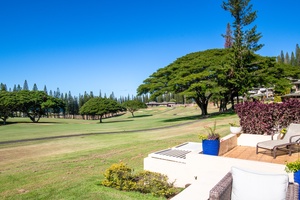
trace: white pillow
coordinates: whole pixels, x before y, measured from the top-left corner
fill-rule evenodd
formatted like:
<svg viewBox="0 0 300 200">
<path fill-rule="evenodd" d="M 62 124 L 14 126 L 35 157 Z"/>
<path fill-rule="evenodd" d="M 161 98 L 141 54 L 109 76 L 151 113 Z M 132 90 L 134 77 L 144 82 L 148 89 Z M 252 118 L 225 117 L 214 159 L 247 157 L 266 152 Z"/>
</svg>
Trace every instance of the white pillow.
<svg viewBox="0 0 300 200">
<path fill-rule="evenodd" d="M 265 174 L 254 172 L 248 171 L 234 167 L 232 167 L 231 172 L 232 172 L 233 182 L 232 189 L 231 200 L 286 200 L 286 194 L 289 181 L 287 174 Z"/>
</svg>

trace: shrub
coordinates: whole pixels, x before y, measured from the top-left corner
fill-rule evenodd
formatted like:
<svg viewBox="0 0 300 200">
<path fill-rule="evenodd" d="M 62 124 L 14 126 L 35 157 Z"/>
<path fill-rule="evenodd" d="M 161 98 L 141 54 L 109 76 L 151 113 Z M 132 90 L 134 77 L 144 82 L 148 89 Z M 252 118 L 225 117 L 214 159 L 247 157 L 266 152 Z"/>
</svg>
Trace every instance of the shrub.
<svg viewBox="0 0 300 200">
<path fill-rule="evenodd" d="M 168 179 L 167 176 L 163 175 L 162 174 L 148 171 L 143 171 L 136 175 L 138 180 L 137 183 L 137 191 L 144 193 L 151 193 L 155 196 L 163 196 L 167 198 L 174 196 L 176 194 L 176 190 L 174 187 L 174 183 L 168 183 Z"/>
<path fill-rule="evenodd" d="M 288 173 L 294 173 L 300 170 L 300 161 L 298 160 L 296 160 L 296 161 L 288 163 L 286 163 L 285 171 Z"/>
<path fill-rule="evenodd" d="M 134 177 L 132 173 L 132 169 L 128 167 L 123 163 L 118 163 L 120 164 L 114 164 L 109 168 L 108 168 L 104 174 L 105 179 L 102 181 L 102 185 L 109 187 L 115 188 L 119 190 L 124 190 L 126 191 L 135 190 L 135 186 L 136 184 L 134 181 Z"/>
<path fill-rule="evenodd" d="M 276 96 L 275 95 L 274 100 L 275 103 L 282 102 L 281 96 Z"/>
<path fill-rule="evenodd" d="M 119 190 L 130 191 L 138 191 L 142 193 L 150 193 L 156 196 L 163 196 L 167 198 L 173 196 L 177 193 L 177 189 L 174 187 L 174 183 L 168 183 L 168 177 L 159 173 L 147 171 L 143 171 L 139 173 L 134 175 L 132 169 L 128 167 L 123 163 L 115 164 L 108 168 L 104 174 L 105 179 L 100 183 L 103 185 L 109 187 L 115 188 Z"/>
<path fill-rule="evenodd" d="M 262 102 L 244 102 L 246 103 L 236 105 L 235 110 L 240 119 L 240 123 L 243 129 L 243 132 L 253 134 L 272 134 L 274 128 L 283 127 L 287 127 L 291 123 L 300 123 L 300 104 L 299 100 L 292 99 L 282 103 L 276 103 L 266 104 Z"/>
</svg>

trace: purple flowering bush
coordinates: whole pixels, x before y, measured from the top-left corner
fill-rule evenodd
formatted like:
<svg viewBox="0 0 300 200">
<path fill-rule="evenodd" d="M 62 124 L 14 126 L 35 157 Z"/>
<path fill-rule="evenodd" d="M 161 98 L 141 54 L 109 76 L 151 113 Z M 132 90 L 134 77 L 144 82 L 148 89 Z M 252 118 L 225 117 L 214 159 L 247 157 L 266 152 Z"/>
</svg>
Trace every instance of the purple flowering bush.
<svg viewBox="0 0 300 200">
<path fill-rule="evenodd" d="M 266 134 L 270 135 L 276 128 L 281 127 L 287 127 L 291 123 L 300 123 L 300 101 L 296 99 L 292 99 L 281 103 L 272 103 L 268 104 L 261 102 L 257 101 L 253 102 L 247 102 L 236 105 L 235 110 L 240 119 L 240 125 L 242 126 L 243 132 L 251 134 Z"/>
</svg>

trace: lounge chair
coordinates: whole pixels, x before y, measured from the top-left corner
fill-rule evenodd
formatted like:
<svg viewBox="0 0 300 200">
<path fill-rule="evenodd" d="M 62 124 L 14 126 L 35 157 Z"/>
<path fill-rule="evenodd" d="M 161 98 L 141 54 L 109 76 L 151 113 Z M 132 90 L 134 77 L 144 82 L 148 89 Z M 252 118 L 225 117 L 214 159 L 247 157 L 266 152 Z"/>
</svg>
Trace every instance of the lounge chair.
<svg viewBox="0 0 300 200">
<path fill-rule="evenodd" d="M 299 187 L 298 183 L 293 183 L 289 182 L 287 174 L 265 174 L 243 170 L 238 168 L 232 167 L 232 170 L 225 175 L 210 191 L 209 196 L 209 200 L 254 200 L 275 200 L 279 199 L 294 200 L 298 200 L 299 192 Z"/>
<path fill-rule="evenodd" d="M 291 123 L 283 139 L 279 140 L 273 140 L 273 136 L 272 139 L 272 140 L 265 141 L 257 143 L 256 150 L 256 154 L 258 154 L 258 149 L 260 148 L 264 149 L 269 150 L 273 153 L 273 157 L 275 160 L 276 156 L 277 150 L 283 150 L 288 151 L 289 155 L 293 154 L 292 153 L 292 146 L 300 143 L 300 124 Z"/>
</svg>

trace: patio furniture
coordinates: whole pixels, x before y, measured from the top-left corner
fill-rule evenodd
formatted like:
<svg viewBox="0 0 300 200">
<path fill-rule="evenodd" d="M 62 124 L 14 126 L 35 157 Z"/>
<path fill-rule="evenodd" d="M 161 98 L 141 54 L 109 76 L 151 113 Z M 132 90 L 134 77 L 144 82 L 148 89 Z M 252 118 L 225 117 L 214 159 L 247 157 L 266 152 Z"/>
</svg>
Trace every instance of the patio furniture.
<svg viewBox="0 0 300 200">
<path fill-rule="evenodd" d="M 210 191 L 209 196 L 209 200 L 268 200 L 280 200 L 284 199 L 289 200 L 298 200 L 299 190 L 299 185 L 296 183 L 289 183 L 287 174 L 265 174 L 232 167 L 232 170 L 225 175 Z"/>
<path fill-rule="evenodd" d="M 273 157 L 274 159 L 276 158 L 276 154 L 278 150 L 283 150 L 287 151 L 291 156 L 292 150 L 292 146 L 296 144 L 299 144 L 300 140 L 300 124 L 291 123 L 283 139 L 279 140 L 273 140 L 273 136 L 272 139 L 272 140 L 265 141 L 257 143 L 256 150 L 256 154 L 258 154 L 258 150 L 259 148 L 269 150 L 273 153 Z"/>
</svg>

